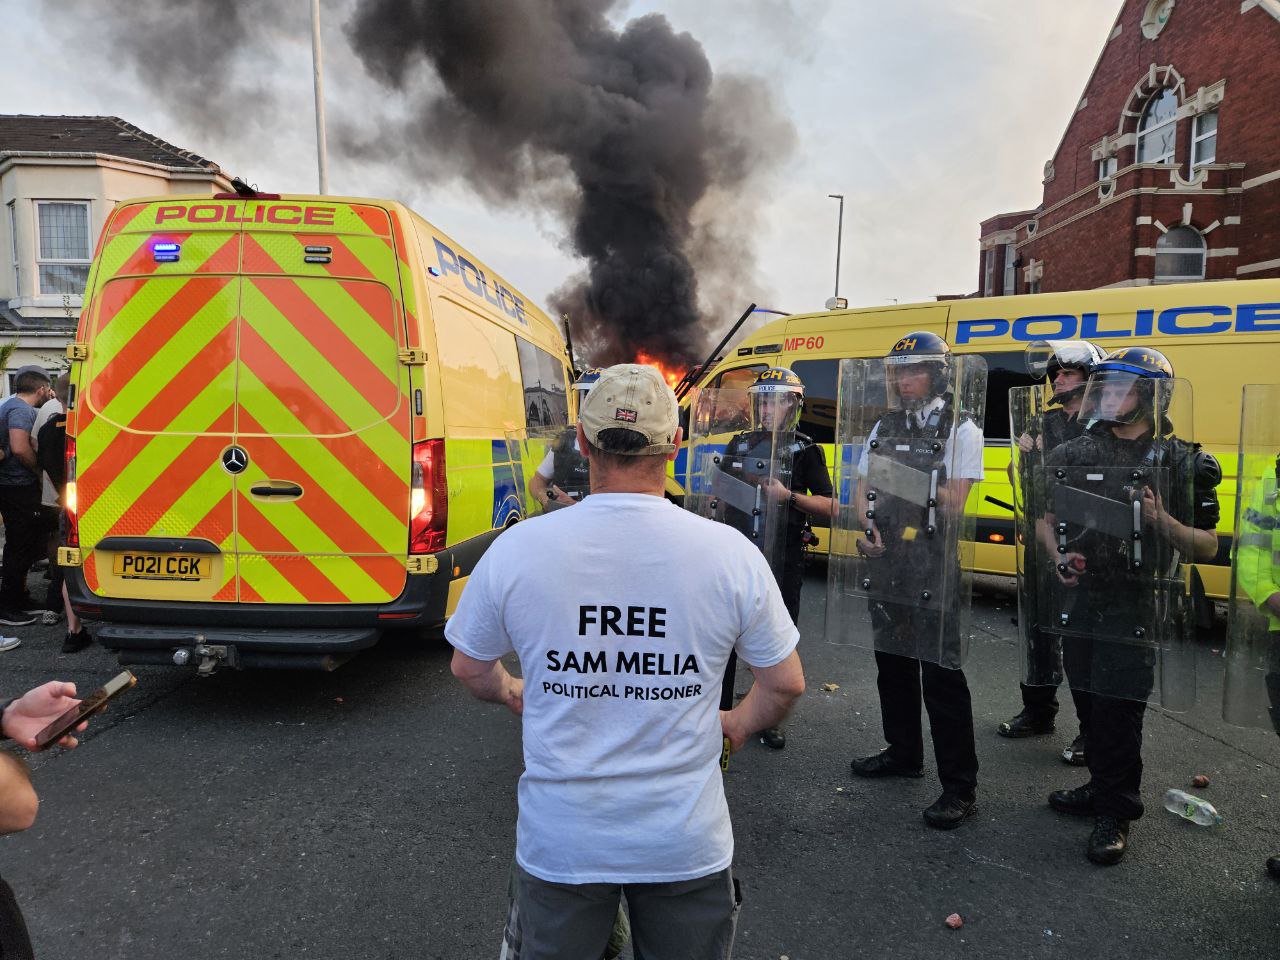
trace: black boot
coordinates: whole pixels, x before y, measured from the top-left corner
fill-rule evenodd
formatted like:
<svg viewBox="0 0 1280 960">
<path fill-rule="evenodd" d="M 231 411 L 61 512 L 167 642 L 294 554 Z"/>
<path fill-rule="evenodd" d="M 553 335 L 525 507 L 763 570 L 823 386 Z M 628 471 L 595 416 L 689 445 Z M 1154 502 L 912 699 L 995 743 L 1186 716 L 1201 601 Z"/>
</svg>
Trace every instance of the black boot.
<svg viewBox="0 0 1280 960">
<path fill-rule="evenodd" d="M 1057 811 L 1078 816 L 1095 816 L 1094 803 L 1095 793 L 1091 783 L 1087 783 L 1080 787 L 1060 790 L 1052 792 L 1048 798 L 1049 805 Z"/>
<path fill-rule="evenodd" d="M 997 731 L 1000 735 L 1009 738 L 1024 738 L 1049 734 L 1055 731 L 1055 722 L 1052 716 L 1046 718 L 1036 716 L 1026 708 L 1009 720 L 1001 723 Z"/>
<path fill-rule="evenodd" d="M 785 732 L 780 728 L 775 727 L 766 729 L 760 732 L 760 741 L 771 748 L 777 750 L 783 749 L 786 744 Z"/>
<path fill-rule="evenodd" d="M 896 776 L 919 779 L 923 777 L 923 771 L 921 767 L 912 767 L 901 764 L 892 758 L 887 749 L 877 754 L 863 758 L 857 758 L 851 761 L 851 769 L 854 774 L 862 777 L 873 778 L 892 776 Z"/>
<path fill-rule="evenodd" d="M 1089 860 L 1101 865 L 1114 865 L 1120 863 L 1126 853 L 1130 825 L 1130 821 L 1108 816 L 1098 816 L 1087 844 L 1086 853 Z"/>
<path fill-rule="evenodd" d="M 1280 881 L 1280 855 L 1269 857 L 1266 863 L 1266 869 L 1270 876 Z"/>
<path fill-rule="evenodd" d="M 965 820 L 976 815 L 977 811 L 976 800 L 963 798 L 945 791 L 932 805 L 923 811 L 923 818 L 929 826 L 939 829 L 955 829 Z"/>
</svg>

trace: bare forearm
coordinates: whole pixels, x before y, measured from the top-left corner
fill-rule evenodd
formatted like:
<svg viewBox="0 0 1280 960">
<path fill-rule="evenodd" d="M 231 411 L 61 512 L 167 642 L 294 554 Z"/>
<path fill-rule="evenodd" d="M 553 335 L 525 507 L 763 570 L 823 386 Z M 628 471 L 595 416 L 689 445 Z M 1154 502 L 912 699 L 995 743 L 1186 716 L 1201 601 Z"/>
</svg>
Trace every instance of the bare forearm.
<svg viewBox="0 0 1280 960">
<path fill-rule="evenodd" d="M 483 662 L 469 658 L 459 652 L 455 652 L 452 667 L 453 674 L 476 699 L 503 705 L 519 715 L 522 710 L 523 681 L 512 677 L 500 661 Z"/>
<path fill-rule="evenodd" d="M 757 681 L 751 688 L 743 699 L 731 712 L 734 722 L 743 730 L 753 732 L 779 726 L 799 698 L 800 694 L 783 692 L 767 689 Z"/>
<path fill-rule="evenodd" d="M 1181 552 L 1195 562 L 1207 562 L 1216 556 L 1218 548 L 1216 532 L 1188 526 L 1183 524 L 1171 516 L 1166 514 L 1163 520 L 1164 533 L 1167 539 Z"/>
<path fill-rule="evenodd" d="M 34 823 L 38 806 L 38 799 L 30 780 L 26 765 L 19 759 L 6 751 L 0 750 L 0 835 L 28 829 Z"/>
<path fill-rule="evenodd" d="M 831 496 L 795 493 L 796 508 L 809 516 L 821 519 L 830 519 L 833 512 L 833 500 Z"/>
</svg>

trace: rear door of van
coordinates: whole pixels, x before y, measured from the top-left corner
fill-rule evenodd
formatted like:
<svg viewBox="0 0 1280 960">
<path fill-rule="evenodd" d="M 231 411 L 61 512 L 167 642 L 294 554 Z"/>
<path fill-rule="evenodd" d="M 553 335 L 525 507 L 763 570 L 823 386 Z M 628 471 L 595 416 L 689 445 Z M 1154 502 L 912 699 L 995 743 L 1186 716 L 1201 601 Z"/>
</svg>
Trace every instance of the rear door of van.
<svg viewBox="0 0 1280 960">
<path fill-rule="evenodd" d="M 87 585 L 98 595 L 154 600 L 265 603 L 380 603 L 396 598 L 404 588 L 411 461 L 408 368 L 399 362 L 405 327 L 394 233 L 387 210 L 369 205 L 252 199 L 137 204 L 117 210 L 104 237 L 85 327 L 89 350 L 79 377 L 80 398 L 75 415 L 79 528 Z"/>
</svg>

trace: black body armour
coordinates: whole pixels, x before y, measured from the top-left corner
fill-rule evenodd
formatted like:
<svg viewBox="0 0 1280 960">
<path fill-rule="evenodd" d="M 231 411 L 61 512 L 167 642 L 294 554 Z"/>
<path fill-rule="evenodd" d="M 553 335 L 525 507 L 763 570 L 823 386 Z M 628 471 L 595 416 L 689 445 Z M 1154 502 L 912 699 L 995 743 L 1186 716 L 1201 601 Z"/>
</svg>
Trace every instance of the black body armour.
<svg viewBox="0 0 1280 960">
<path fill-rule="evenodd" d="M 582 500 L 590 491 L 588 459 L 576 450 L 576 427 L 570 426 L 563 431 L 557 440 L 553 453 L 553 471 L 552 482 L 556 487 L 575 500 Z"/>
<path fill-rule="evenodd" d="M 805 434 L 793 433 L 789 448 L 775 451 L 773 441 L 775 435 L 771 432 L 755 430 L 736 434 L 726 445 L 719 468 L 729 476 L 757 485 L 768 479 L 776 455 L 784 462 L 777 478 L 788 489 L 792 489 L 794 463 L 798 452 L 812 445 L 813 441 Z M 754 518 L 733 506 L 725 504 L 724 521 L 751 538 Z"/>
<path fill-rule="evenodd" d="M 951 555 L 939 542 L 945 539 L 941 509 L 920 505 L 894 495 L 893 489 L 868 485 L 869 519 L 874 520 L 887 551 L 883 559 L 884 570 L 879 576 L 890 576 L 891 585 L 881 584 L 880 596 L 887 588 L 909 606 L 919 605 L 925 592 L 936 598 L 945 585 L 942 578 L 949 572 L 941 568 Z M 948 479 L 945 457 L 953 420 L 952 397 L 948 393 L 943 402 L 921 425 L 915 416 L 904 411 L 891 411 L 881 418 L 876 440 L 870 443 L 872 453 L 928 474 L 936 470 L 938 488 L 944 487 Z"/>
</svg>

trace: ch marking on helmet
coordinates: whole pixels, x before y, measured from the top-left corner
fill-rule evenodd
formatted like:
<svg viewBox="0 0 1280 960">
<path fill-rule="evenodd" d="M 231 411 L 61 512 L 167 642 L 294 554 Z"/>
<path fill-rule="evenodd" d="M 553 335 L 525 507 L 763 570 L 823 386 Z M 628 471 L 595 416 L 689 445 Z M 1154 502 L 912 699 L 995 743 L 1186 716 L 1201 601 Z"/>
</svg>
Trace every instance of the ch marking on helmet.
<svg viewBox="0 0 1280 960">
<path fill-rule="evenodd" d="M 908 349 L 913 350 L 917 348 L 918 343 L 917 339 L 913 337 L 901 339 L 894 347 L 895 350 L 904 350 Z"/>
</svg>

